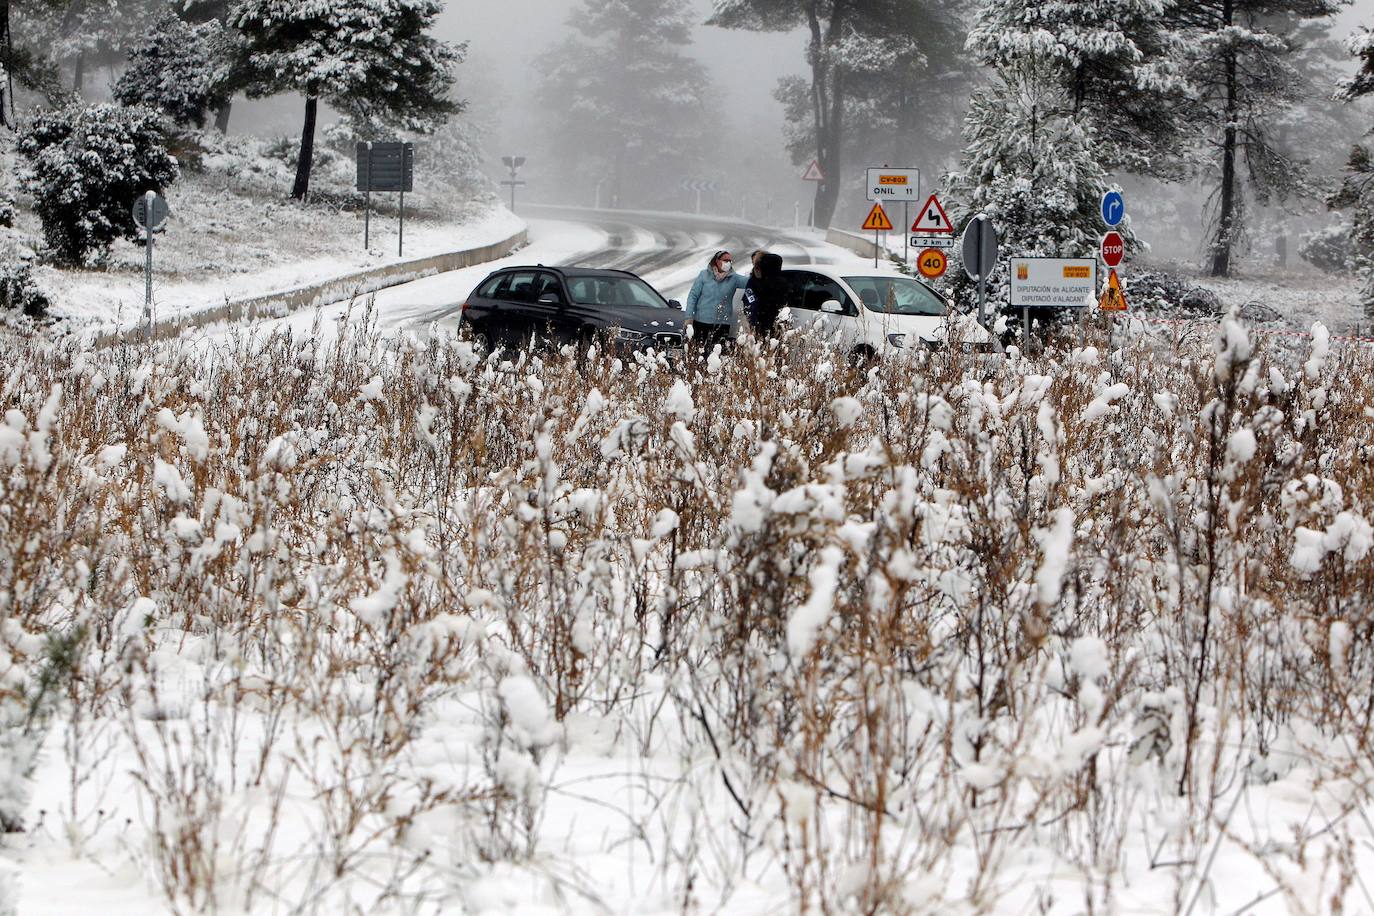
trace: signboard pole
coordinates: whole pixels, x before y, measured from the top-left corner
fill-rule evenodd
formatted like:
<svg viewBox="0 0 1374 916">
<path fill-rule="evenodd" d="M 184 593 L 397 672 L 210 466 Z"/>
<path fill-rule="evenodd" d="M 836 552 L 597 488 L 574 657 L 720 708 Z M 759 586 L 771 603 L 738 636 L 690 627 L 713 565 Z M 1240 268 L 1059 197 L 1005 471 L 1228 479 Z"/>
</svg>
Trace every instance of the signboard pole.
<svg viewBox="0 0 1374 916">
<path fill-rule="evenodd" d="M 145 254 L 145 316 L 147 320 L 146 339 L 151 342 L 153 323 L 152 265 L 153 261 L 154 234 L 151 218 L 145 232 L 146 239 Z M 148 207 L 151 212 L 151 200 Z"/>
<path fill-rule="evenodd" d="M 372 142 L 368 141 L 366 145 L 365 184 L 365 250 L 370 249 L 370 195 L 372 183 L 371 179 L 372 157 Z"/>
<path fill-rule="evenodd" d="M 909 213 L 909 202 L 903 201 L 903 225 L 908 227 L 911 223 Z M 909 261 L 909 241 L 910 237 L 908 233 L 904 232 L 904 245 L 903 262 Z"/>
<path fill-rule="evenodd" d="M 1023 326 L 1023 355 L 1028 354 L 1030 349 L 1030 310 L 1028 306 L 1023 306 L 1022 310 Z"/>
<path fill-rule="evenodd" d="M 398 256 L 403 256 L 404 228 L 405 204 L 405 193 L 404 188 L 400 191 L 399 200 L 399 219 L 400 217 L 398 248 Z"/>
</svg>

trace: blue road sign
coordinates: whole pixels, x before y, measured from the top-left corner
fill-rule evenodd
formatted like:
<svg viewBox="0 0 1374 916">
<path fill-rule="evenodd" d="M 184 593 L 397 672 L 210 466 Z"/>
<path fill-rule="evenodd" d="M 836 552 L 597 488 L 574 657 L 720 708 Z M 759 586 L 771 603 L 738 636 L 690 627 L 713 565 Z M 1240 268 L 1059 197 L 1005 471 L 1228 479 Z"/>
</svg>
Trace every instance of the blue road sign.
<svg viewBox="0 0 1374 916">
<path fill-rule="evenodd" d="M 1104 194 L 1101 204 L 1101 213 L 1104 223 L 1110 227 L 1117 227 L 1122 221 L 1125 214 L 1124 198 L 1121 192 L 1113 190 Z"/>
</svg>

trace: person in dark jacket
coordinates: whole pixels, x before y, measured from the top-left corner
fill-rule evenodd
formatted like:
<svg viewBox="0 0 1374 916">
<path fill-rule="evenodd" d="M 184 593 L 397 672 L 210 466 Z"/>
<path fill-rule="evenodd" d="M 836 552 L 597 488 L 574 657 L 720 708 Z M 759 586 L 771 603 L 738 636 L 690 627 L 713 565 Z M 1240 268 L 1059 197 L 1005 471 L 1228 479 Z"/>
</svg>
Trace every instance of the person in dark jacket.
<svg viewBox="0 0 1374 916">
<path fill-rule="evenodd" d="M 769 252 L 761 252 L 746 285 L 743 304 L 746 316 L 755 334 L 765 336 L 774 333 L 779 313 L 785 307 L 789 288 L 781 274 L 783 263 L 779 255 Z"/>
</svg>

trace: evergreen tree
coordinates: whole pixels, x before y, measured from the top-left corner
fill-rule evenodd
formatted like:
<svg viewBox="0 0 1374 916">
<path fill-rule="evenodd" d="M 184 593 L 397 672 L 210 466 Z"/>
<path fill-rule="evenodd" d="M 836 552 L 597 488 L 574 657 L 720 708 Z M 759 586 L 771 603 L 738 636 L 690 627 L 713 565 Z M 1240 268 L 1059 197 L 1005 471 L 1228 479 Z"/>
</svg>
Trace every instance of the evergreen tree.
<svg viewBox="0 0 1374 916">
<path fill-rule="evenodd" d="M 203 126 L 208 109 L 217 109 L 225 103 L 228 90 L 226 55 L 221 50 L 227 43 L 223 27 L 215 20 L 194 27 L 168 11 L 142 44 L 131 52 L 128 66 L 114 87 L 114 99 L 126 105 L 145 105 L 161 111 L 179 125 Z"/>
<path fill-rule="evenodd" d="M 462 107 L 447 97 L 453 82 L 451 67 L 462 59 L 463 49 L 437 40 L 428 33 L 443 6 L 438 0 L 242 0 L 231 12 L 229 24 L 240 32 L 244 43 L 250 97 L 263 97 L 283 92 L 298 92 L 306 98 L 305 114 L 298 165 L 291 197 L 302 201 L 308 193 L 319 100 L 387 114 L 389 119 L 419 133 L 431 130 Z"/>
<path fill-rule="evenodd" d="M 921 167 L 924 174 L 937 175 L 953 164 L 960 150 L 960 125 L 967 108 L 970 83 L 974 82 L 970 59 L 962 50 L 966 29 L 962 0 L 926 0 L 901 6 L 904 31 L 920 40 L 897 49 L 904 53 L 877 66 L 849 70 L 841 142 L 843 162 Z M 784 106 L 788 152 L 799 166 L 816 155 L 817 145 L 811 81 L 791 75 L 780 80 L 774 95 Z"/>
<path fill-rule="evenodd" d="M 1187 36 L 1188 74 L 1199 100 L 1194 118 L 1205 153 L 1213 157 L 1209 175 L 1216 187 L 1210 202 L 1215 213 L 1210 250 L 1212 276 L 1230 276 L 1234 251 L 1244 236 L 1245 184 L 1260 203 L 1280 199 L 1300 187 L 1304 165 L 1274 142 L 1273 129 L 1277 118 L 1300 97 L 1302 81 L 1292 60 L 1301 43 L 1297 30 L 1301 20 L 1329 16 L 1338 10 L 1340 0 L 1192 0 L 1175 8 L 1174 16 Z"/>
<path fill-rule="evenodd" d="M 814 153 L 826 178 L 817 185 L 814 215 L 817 226 L 828 227 L 835 211 L 843 179 L 844 163 L 843 147 L 852 100 L 863 97 L 860 91 L 869 78 L 880 78 L 895 61 L 913 61 L 924 56 L 919 34 L 910 30 L 910 17 L 926 0 L 715 0 L 715 11 L 708 23 L 722 27 L 763 31 L 786 31 L 804 27 L 809 35 L 807 59 L 811 71 L 809 83 L 811 134 L 815 144 Z M 780 88 L 783 94 L 790 92 L 785 82 Z M 794 136 L 794 157 L 799 152 Z"/>
<path fill-rule="evenodd" d="M 998 69 L 1029 61 L 1046 71 L 1068 94 L 1073 115 L 1082 115 L 1092 131 L 1097 155 L 1111 171 L 1120 170 L 1170 179 L 1182 178 L 1189 168 L 1183 154 L 1189 111 L 1188 86 L 1180 65 L 1180 37 L 1169 28 L 1175 13 L 1175 0 L 1059 0 L 1050 4 L 1035 0 L 986 0 L 979 7 L 967 44 L 983 64 Z"/>
<path fill-rule="evenodd" d="M 1351 151 L 1341 186 L 1327 201 L 1332 208 L 1351 211 L 1354 241 L 1365 282 L 1363 297 L 1367 313 L 1374 313 L 1374 155 L 1367 144 L 1357 144 Z M 1349 102 L 1374 94 L 1374 31 L 1363 29 L 1350 37 L 1348 48 L 1361 63 L 1358 72 L 1339 86 L 1337 97 Z"/>
<path fill-rule="evenodd" d="M 956 224 L 980 212 L 993 220 L 1007 252 L 1021 256 L 1086 257 L 1094 250 L 1100 233 L 1100 199 L 1110 185 L 1097 152 L 1090 120 L 1063 85 L 1053 64 L 1022 63 L 1000 69 L 993 84 L 974 91 L 964 128 L 966 146 L 961 169 L 946 177 L 954 202 Z"/>
<path fill-rule="evenodd" d="M 690 45 L 693 22 L 689 0 L 583 0 L 567 20 L 577 34 L 557 46 L 545 57 L 541 99 L 556 124 L 555 133 L 565 140 L 574 157 L 609 178 L 611 199 L 625 206 L 636 193 L 640 204 L 662 204 L 666 201 L 642 197 L 689 172 L 701 153 L 702 125 L 726 116 L 724 112 L 708 112 L 710 84 L 704 69 L 680 50 Z"/>
<path fill-rule="evenodd" d="M 26 46 L 41 50 L 42 55 L 58 63 L 71 65 L 71 91 L 78 94 L 84 91 L 87 74 L 103 64 L 121 63 L 167 9 L 167 0 L 14 0 L 13 6 L 23 17 L 23 41 Z"/>
</svg>

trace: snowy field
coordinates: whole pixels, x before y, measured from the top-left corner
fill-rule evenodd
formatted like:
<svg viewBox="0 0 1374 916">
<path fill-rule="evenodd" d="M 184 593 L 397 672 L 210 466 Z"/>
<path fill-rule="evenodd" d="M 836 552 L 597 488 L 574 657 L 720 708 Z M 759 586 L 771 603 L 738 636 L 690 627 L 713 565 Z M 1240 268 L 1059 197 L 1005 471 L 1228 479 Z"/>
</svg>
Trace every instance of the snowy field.
<svg viewBox="0 0 1374 916">
<path fill-rule="evenodd" d="M 1374 911 L 1371 594 L 1370 355 L 1325 341 L 1272 354 L 1235 323 L 1178 350 L 1145 336 L 1112 351 L 1101 331 L 1041 359 L 969 364 L 956 355 L 919 355 L 860 373 L 816 340 L 740 349 L 677 373 L 664 362 L 550 354 L 498 364 L 447 334 L 385 334 L 366 322 L 338 322 L 333 335 L 245 332 L 88 354 L 72 343 L 0 339 L 0 392 L 11 409 L 0 429 L 0 745 L 0 815 L 6 822 L 0 896 L 25 914 L 270 913 L 1354 913 Z"/>
</svg>

